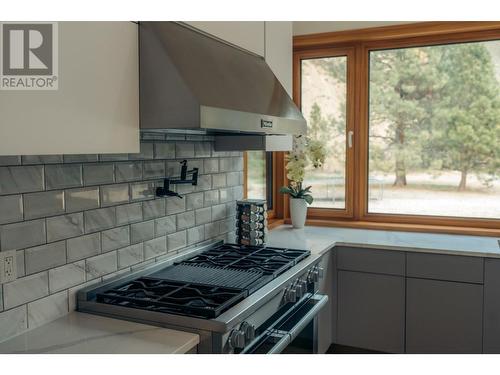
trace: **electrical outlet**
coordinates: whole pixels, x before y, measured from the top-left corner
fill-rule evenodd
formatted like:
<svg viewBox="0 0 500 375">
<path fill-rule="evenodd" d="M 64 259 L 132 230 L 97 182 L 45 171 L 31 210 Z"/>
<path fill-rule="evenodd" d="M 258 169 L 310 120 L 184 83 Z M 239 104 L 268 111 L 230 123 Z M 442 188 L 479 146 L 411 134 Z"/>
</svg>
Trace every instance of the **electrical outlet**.
<svg viewBox="0 0 500 375">
<path fill-rule="evenodd" d="M 13 251 L 8 251 L 0 252 L 0 284 L 15 280 L 17 277 L 17 254 L 15 250 L 11 250 Z"/>
</svg>

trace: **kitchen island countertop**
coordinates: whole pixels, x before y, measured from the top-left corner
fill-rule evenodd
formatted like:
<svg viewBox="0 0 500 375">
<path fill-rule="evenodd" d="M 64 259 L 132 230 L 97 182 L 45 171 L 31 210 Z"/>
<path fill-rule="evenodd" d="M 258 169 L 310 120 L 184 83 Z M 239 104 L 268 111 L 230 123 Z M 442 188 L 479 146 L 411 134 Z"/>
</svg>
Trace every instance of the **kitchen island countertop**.
<svg viewBox="0 0 500 375">
<path fill-rule="evenodd" d="M 393 250 L 421 252 L 444 254 L 500 258 L 500 248 L 497 237 L 455 235 L 423 233 L 357 229 L 307 226 L 302 229 L 293 229 L 291 225 L 283 225 L 269 231 L 268 246 L 284 247 L 300 249 L 309 249 L 314 254 L 321 254 L 336 246 L 347 246 Z"/>
<path fill-rule="evenodd" d="M 199 336 L 196 334 L 137 323 L 78 312 L 74 312 L 52 322 L 19 335 L 0 344 L 0 353 L 51 354 L 181 354 L 189 352 L 199 344 Z"/>
</svg>

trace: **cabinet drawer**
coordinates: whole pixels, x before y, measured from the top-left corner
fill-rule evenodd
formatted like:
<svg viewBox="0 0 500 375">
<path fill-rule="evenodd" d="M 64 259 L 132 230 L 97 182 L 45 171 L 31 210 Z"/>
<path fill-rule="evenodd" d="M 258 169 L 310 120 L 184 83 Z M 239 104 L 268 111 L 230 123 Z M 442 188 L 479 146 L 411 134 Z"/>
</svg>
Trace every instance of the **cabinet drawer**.
<svg viewBox="0 0 500 375">
<path fill-rule="evenodd" d="M 405 273 L 405 256 L 404 252 L 388 250 L 368 249 L 364 248 L 346 247 L 343 246 L 336 248 L 337 256 L 337 268 L 346 270 L 366 272 L 393 275 L 398 275 L 403 276 Z"/>
<path fill-rule="evenodd" d="M 407 276 L 411 277 L 432 279 L 463 282 L 478 283 L 483 284 L 483 258 L 462 256 L 435 254 L 413 253 L 409 252 L 407 255 Z"/>
</svg>

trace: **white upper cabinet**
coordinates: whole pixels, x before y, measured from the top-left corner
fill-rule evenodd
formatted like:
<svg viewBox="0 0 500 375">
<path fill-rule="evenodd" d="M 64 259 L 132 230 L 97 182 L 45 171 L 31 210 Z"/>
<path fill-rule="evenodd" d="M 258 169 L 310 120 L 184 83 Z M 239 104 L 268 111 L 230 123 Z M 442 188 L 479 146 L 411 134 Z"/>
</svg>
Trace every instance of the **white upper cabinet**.
<svg viewBox="0 0 500 375">
<path fill-rule="evenodd" d="M 265 36 L 265 22 L 261 21 L 195 21 L 186 23 L 196 28 L 221 39 L 250 51 L 261 56 L 264 56 L 265 48 L 264 40 Z"/>
<path fill-rule="evenodd" d="M 200 21 L 198 22 L 185 22 L 188 24 L 207 33 L 264 57 L 267 62 L 290 96 L 292 95 L 292 22 L 288 21 L 268 21 L 264 22 L 256 21 L 249 22 L 207 21 Z"/>
<path fill-rule="evenodd" d="M 292 34 L 292 22 L 288 21 L 266 21 L 265 26 L 266 27 L 265 31 L 265 59 L 287 92 L 292 98 L 292 63 L 293 59 Z"/>
<path fill-rule="evenodd" d="M 91 153 L 133 153 L 139 151 L 139 102 L 138 25 L 131 22 L 58 22 L 54 30 L 53 39 L 56 48 L 53 63 L 58 88 L 54 90 L 0 90 L 0 155 L 86 154 Z M 18 68 L 34 65 L 39 68 L 45 66 L 47 55 L 25 50 L 25 59 L 11 55 L 10 67 Z M 35 47 L 44 42 L 43 33 L 29 32 L 29 46 Z M 21 35 L 19 31 L 10 35 L 10 43 L 16 43 L 16 36 Z M 3 81 L 6 77 L 5 69 L 1 72 Z"/>
</svg>

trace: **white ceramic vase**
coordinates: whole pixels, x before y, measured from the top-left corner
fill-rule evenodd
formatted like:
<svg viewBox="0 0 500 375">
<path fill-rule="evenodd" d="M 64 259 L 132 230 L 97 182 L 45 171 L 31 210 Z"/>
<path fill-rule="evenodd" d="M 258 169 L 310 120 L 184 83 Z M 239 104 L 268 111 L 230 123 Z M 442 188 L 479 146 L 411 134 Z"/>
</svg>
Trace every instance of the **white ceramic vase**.
<svg viewBox="0 0 500 375">
<path fill-rule="evenodd" d="M 303 228 L 305 224 L 307 213 L 307 203 L 304 199 L 300 198 L 294 198 L 290 197 L 290 211 L 292 223 L 293 227 L 297 229 Z"/>
</svg>

